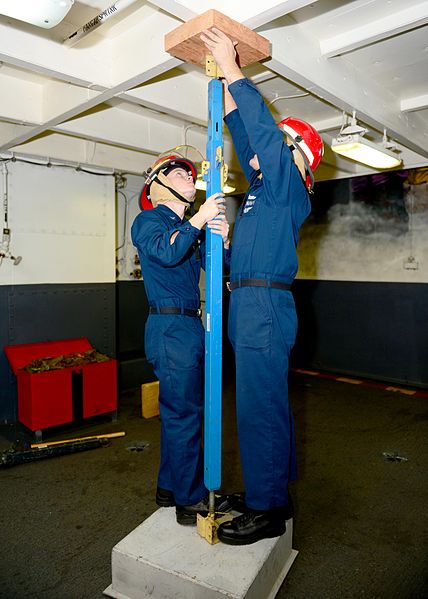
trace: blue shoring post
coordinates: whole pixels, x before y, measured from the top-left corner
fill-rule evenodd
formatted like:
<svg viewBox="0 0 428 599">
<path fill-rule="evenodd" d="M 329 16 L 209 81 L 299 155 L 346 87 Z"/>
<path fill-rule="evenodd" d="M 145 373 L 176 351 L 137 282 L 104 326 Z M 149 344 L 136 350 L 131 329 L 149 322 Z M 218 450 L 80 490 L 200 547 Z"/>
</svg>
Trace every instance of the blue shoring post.
<svg viewBox="0 0 428 599">
<path fill-rule="evenodd" d="M 205 354 L 205 400 L 204 423 L 204 480 L 206 488 L 210 491 L 219 490 L 221 483 L 221 428 L 222 406 L 222 281 L 223 245 L 221 236 L 212 233 L 210 229 L 206 228 L 206 311 Z M 221 190 L 221 171 L 223 163 L 222 112 L 222 82 L 218 79 L 212 79 L 208 85 L 208 111 L 209 115 L 208 132 L 208 139 L 206 147 L 206 156 L 209 163 L 209 168 L 205 176 L 207 183 L 206 198 Z"/>
</svg>

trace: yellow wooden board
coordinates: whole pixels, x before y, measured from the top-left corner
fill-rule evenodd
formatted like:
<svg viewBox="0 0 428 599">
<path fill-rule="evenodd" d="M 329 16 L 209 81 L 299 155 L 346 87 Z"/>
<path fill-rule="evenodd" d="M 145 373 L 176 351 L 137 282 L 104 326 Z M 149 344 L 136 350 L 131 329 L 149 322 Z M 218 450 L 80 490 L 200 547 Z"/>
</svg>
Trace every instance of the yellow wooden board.
<svg viewBox="0 0 428 599">
<path fill-rule="evenodd" d="M 153 381 L 155 382 L 146 383 L 141 385 L 142 418 L 151 418 L 159 415 L 159 406 L 158 402 L 159 394 L 159 381 Z"/>
</svg>

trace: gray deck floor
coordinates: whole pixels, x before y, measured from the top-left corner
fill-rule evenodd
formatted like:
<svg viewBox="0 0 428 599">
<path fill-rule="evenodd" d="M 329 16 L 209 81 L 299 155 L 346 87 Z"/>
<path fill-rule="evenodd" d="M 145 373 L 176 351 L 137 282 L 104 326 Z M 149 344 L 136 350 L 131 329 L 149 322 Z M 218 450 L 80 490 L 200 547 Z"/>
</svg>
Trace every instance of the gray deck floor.
<svg viewBox="0 0 428 599">
<path fill-rule="evenodd" d="M 278 594 L 278 599 L 420 599 L 428 597 L 427 438 L 428 400 L 371 388 L 293 374 L 290 381 L 290 393 L 295 415 L 299 462 L 299 480 L 290 486 L 296 509 L 294 521 L 294 547 L 299 554 Z M 140 400 L 138 391 L 122 393 L 118 421 L 114 424 L 104 417 L 80 427 L 71 426 L 44 437 L 50 440 L 125 430 L 127 436 L 113 440 L 110 446 L 78 454 L 54 458 L 0 470 L 0 599 L 102 599 L 102 592 L 111 582 L 111 548 L 157 509 L 154 498 L 159 447 L 159 418 L 145 420 L 140 417 Z M 233 387 L 226 384 L 224 418 L 223 491 L 229 492 L 242 489 L 236 440 Z M 16 426 L 0 427 L 0 451 L 9 447 L 11 439 L 23 436 Z M 385 457 L 385 453 L 406 458 L 400 461 Z"/>
</svg>

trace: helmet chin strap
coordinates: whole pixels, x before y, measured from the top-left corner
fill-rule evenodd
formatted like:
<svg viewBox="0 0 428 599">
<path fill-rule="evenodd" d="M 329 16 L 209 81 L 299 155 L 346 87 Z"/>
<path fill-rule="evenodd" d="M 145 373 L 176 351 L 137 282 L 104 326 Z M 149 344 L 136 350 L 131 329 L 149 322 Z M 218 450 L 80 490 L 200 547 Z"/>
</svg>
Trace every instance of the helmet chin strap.
<svg viewBox="0 0 428 599">
<path fill-rule="evenodd" d="M 183 195 L 177 190 L 167 184 L 168 182 L 167 177 L 162 173 L 158 173 L 151 184 L 156 183 L 162 187 L 168 190 L 178 201 L 186 206 L 186 209 L 190 207 L 191 214 L 194 214 L 194 205 L 193 207 L 194 200 L 190 200 Z M 193 213 L 191 212 L 193 208 Z"/>
<path fill-rule="evenodd" d="M 302 158 L 305 166 L 305 170 L 307 174 L 310 178 L 310 185 L 308 191 L 311 195 L 313 192 L 314 182 L 314 178 L 312 170 L 310 167 L 309 162 L 305 154 L 298 144 L 298 139 L 293 140 L 294 144 L 289 144 L 288 146 L 292 152 L 297 149 Z"/>
</svg>

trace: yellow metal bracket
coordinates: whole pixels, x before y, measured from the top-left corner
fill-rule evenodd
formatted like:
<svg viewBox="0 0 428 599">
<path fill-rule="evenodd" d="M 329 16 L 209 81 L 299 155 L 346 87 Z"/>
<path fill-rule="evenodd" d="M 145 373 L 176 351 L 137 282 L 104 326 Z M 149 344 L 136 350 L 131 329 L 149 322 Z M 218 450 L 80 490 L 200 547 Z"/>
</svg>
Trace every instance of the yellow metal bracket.
<svg viewBox="0 0 428 599">
<path fill-rule="evenodd" d="M 233 519 L 233 515 L 229 513 L 223 514 L 218 514 L 217 519 L 215 513 L 209 513 L 207 517 L 204 517 L 198 513 L 197 518 L 197 533 L 211 544 L 215 544 L 219 542 L 217 532 L 220 525 L 225 522 L 229 521 Z"/>
<path fill-rule="evenodd" d="M 228 165 L 224 163 L 222 148 L 220 145 L 216 150 L 216 163 L 221 164 L 220 175 L 221 184 L 222 190 L 226 183 L 228 176 Z M 203 179 L 205 179 L 205 175 L 208 171 L 210 167 L 210 161 L 202 161 L 201 166 L 201 174 Z"/>
<path fill-rule="evenodd" d="M 210 167 L 210 165 L 209 161 L 204 160 L 201 164 L 201 172 L 202 178 L 205 178 L 205 175 L 208 171 Z"/>
<path fill-rule="evenodd" d="M 224 75 L 222 71 L 215 61 L 214 58 L 211 54 L 207 54 L 205 57 L 205 69 L 206 75 L 215 78 L 220 78 L 224 77 Z"/>
</svg>

